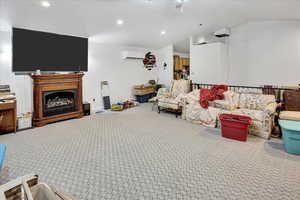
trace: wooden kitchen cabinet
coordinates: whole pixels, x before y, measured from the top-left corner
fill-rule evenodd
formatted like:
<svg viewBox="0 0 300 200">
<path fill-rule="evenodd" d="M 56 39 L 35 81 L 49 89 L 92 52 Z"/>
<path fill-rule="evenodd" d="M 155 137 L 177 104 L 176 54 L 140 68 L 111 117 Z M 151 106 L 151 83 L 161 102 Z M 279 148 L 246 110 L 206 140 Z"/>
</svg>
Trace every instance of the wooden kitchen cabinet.
<svg viewBox="0 0 300 200">
<path fill-rule="evenodd" d="M 186 70 L 189 75 L 190 58 L 189 60 L 189 58 L 185 58 L 178 56 L 174 56 L 174 78 L 175 80 L 179 80 L 183 78 L 185 76 L 181 73 L 185 70 L 186 73 Z"/>
</svg>

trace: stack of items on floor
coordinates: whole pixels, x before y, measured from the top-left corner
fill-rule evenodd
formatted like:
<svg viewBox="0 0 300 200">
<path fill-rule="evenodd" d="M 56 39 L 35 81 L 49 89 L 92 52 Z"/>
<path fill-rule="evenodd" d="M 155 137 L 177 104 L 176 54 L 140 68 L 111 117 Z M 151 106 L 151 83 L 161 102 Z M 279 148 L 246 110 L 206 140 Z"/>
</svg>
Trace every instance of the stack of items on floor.
<svg viewBox="0 0 300 200">
<path fill-rule="evenodd" d="M 156 91 L 156 86 L 154 82 L 154 84 L 148 83 L 149 84 L 138 85 L 134 86 L 134 95 L 135 95 L 138 102 L 141 103 L 145 103 L 149 101 L 149 99 L 150 99 L 155 95 Z"/>
<path fill-rule="evenodd" d="M 135 107 L 139 104 L 137 101 L 131 100 L 127 100 L 127 101 L 120 103 L 114 104 L 111 106 L 111 110 L 114 111 L 123 111 L 123 110 Z"/>
<path fill-rule="evenodd" d="M 282 129 L 283 134 L 283 138 L 285 146 L 285 150 L 289 153 L 296 154 L 300 154 L 300 90 L 288 90 L 283 93 L 283 99 L 282 112 L 280 112 L 280 122 L 279 122 Z"/>
<path fill-rule="evenodd" d="M 32 127 L 32 113 L 30 112 L 25 112 L 27 113 L 23 113 L 18 116 L 18 130 L 23 130 L 28 129 Z"/>
<path fill-rule="evenodd" d="M 252 118 L 252 122 L 249 128 L 250 134 L 256 135 L 267 139 L 270 138 L 274 124 L 274 117 L 276 113 L 277 103 L 274 95 L 266 95 L 262 94 L 262 90 L 254 89 L 255 90 L 249 89 L 247 90 L 243 89 L 239 91 L 223 90 L 224 99 L 215 98 L 218 100 L 208 101 L 208 106 L 203 107 L 200 105 L 201 101 L 203 106 L 203 99 L 201 99 L 201 90 L 195 90 L 188 94 L 185 99 L 185 105 L 183 108 L 183 119 L 200 124 L 211 127 L 219 127 L 220 121 L 219 116 L 222 114 L 230 114 L 248 116 Z"/>
<path fill-rule="evenodd" d="M 15 93 L 12 93 L 10 89 L 10 86 L 8 85 L 0 85 L 0 103 L 4 101 L 16 100 L 15 99 Z"/>
</svg>

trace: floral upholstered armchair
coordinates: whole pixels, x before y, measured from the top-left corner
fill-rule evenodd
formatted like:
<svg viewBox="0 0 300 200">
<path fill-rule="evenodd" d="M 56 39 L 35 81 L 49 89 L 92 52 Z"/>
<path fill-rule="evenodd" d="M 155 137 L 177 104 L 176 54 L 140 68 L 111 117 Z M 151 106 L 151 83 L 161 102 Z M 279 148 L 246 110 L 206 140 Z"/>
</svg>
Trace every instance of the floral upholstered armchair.
<svg viewBox="0 0 300 200">
<path fill-rule="evenodd" d="M 174 111 L 181 112 L 181 109 L 184 104 L 184 101 L 186 94 L 190 92 L 191 84 L 192 83 L 188 80 L 173 80 L 170 88 L 169 93 L 164 94 L 163 96 L 159 97 L 158 102 L 158 110 L 159 112 L 164 109 L 172 110 Z"/>
</svg>

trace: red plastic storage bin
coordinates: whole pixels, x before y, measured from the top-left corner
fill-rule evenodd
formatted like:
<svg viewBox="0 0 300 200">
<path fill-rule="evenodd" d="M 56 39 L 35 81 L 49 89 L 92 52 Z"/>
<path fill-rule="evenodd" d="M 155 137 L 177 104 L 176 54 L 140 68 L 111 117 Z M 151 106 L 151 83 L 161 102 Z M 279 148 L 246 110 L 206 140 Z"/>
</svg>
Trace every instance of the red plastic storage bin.
<svg viewBox="0 0 300 200">
<path fill-rule="evenodd" d="M 219 116 L 221 123 L 222 136 L 226 138 L 242 141 L 247 141 L 248 129 L 249 126 L 252 120 L 250 117 L 246 116 L 237 115 L 229 114 L 222 114 Z"/>
</svg>

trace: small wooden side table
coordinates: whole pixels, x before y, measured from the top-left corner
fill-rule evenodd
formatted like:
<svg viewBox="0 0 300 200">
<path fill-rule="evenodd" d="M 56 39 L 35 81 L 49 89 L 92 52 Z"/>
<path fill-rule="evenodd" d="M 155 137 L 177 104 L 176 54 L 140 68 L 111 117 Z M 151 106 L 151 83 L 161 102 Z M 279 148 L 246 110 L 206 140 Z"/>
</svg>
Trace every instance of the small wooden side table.
<svg viewBox="0 0 300 200">
<path fill-rule="evenodd" d="M 17 119 L 16 104 L 16 100 L 2 100 L 4 101 L 0 101 L 0 135 L 1 133 L 16 132 L 17 130 Z"/>
</svg>

